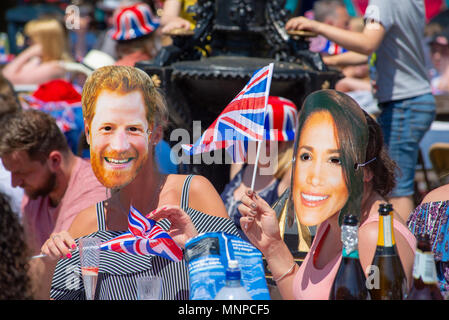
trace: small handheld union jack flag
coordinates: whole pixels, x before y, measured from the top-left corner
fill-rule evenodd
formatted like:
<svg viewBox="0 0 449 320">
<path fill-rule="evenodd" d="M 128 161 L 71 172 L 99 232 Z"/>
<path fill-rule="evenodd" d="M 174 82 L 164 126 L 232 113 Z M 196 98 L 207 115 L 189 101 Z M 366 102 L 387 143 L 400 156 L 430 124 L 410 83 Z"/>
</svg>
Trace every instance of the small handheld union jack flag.
<svg viewBox="0 0 449 320">
<path fill-rule="evenodd" d="M 141 214 L 138 210 L 131 206 L 128 216 L 128 226 L 129 232 L 125 232 L 125 233 L 101 244 L 100 249 L 103 250 L 111 250 L 117 252 L 146 255 L 157 255 L 171 260 L 177 262 L 182 260 L 183 255 L 181 250 L 165 230 L 158 226 L 155 221 L 147 218 Z"/>
<path fill-rule="evenodd" d="M 248 141 L 262 141 L 264 133 L 264 122 L 268 98 L 270 89 L 273 70 L 273 62 L 255 72 L 245 86 L 240 92 L 226 107 L 213 123 L 193 145 L 189 144 L 181 145 L 188 155 L 194 155 L 224 148 L 233 158 L 233 162 L 240 162 L 245 161 Z"/>
</svg>

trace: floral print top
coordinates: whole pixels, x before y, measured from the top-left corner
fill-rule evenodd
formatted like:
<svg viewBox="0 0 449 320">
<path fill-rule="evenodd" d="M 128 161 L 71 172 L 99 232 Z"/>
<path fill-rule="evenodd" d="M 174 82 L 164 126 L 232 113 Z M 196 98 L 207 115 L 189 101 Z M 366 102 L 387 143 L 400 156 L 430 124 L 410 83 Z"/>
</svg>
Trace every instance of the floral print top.
<svg viewBox="0 0 449 320">
<path fill-rule="evenodd" d="M 437 274 L 441 292 L 444 296 L 449 293 L 449 222 L 449 200 L 441 201 L 425 203 L 422 204 L 417 207 L 410 216 L 407 222 L 408 227 L 415 236 L 422 233 L 427 233 L 430 237 L 433 252 L 436 264 Z"/>
</svg>

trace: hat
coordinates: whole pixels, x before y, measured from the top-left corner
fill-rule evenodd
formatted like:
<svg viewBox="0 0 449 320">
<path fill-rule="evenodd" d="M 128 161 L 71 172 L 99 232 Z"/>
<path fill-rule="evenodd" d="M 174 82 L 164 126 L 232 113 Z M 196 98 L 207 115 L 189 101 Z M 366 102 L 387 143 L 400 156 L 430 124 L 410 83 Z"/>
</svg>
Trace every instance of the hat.
<svg viewBox="0 0 449 320">
<path fill-rule="evenodd" d="M 114 24 L 112 38 L 118 41 L 135 39 L 149 34 L 158 28 L 160 24 L 159 18 L 153 13 L 148 5 L 144 3 L 138 3 L 133 5 L 120 8 L 114 16 Z"/>
<path fill-rule="evenodd" d="M 296 105 L 291 101 L 285 98 L 274 96 L 269 96 L 268 101 L 264 127 L 265 129 L 265 140 L 278 141 L 289 141 L 294 140 L 295 136 L 297 109 Z"/>
<path fill-rule="evenodd" d="M 33 97 L 38 99 L 44 102 L 53 102 L 57 101 L 60 102 L 62 101 L 70 104 L 80 102 L 81 100 L 81 95 L 74 87 L 71 83 L 62 79 L 57 79 L 46 82 L 40 85 L 36 91 L 32 95 Z"/>
<path fill-rule="evenodd" d="M 75 71 L 83 73 L 89 76 L 94 70 L 104 66 L 112 65 L 116 62 L 111 56 L 104 52 L 98 50 L 92 49 L 86 55 L 80 63 L 74 62 L 64 62 L 62 63 L 65 69 L 73 72 Z"/>
</svg>

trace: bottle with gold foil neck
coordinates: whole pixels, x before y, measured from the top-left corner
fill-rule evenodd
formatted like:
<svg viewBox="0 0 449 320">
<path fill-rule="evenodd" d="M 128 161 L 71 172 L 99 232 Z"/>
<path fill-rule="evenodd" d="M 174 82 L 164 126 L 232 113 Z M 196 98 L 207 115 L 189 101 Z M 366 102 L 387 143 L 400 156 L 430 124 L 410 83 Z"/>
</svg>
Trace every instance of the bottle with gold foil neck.
<svg viewBox="0 0 449 320">
<path fill-rule="evenodd" d="M 431 247 L 429 236 L 426 234 L 421 234 L 417 236 L 417 248 L 415 254 L 415 258 L 413 270 L 413 283 L 406 300 L 442 300 L 444 299 L 438 286 L 435 262 L 433 253 Z"/>
<path fill-rule="evenodd" d="M 381 204 L 379 207 L 379 225 L 378 240 L 374 257 L 371 265 L 371 269 L 367 281 L 367 285 L 370 290 L 372 300 L 400 300 L 404 299 L 407 293 L 407 281 L 401 261 L 397 251 L 394 234 L 393 219 L 393 208 L 391 204 Z"/>
</svg>

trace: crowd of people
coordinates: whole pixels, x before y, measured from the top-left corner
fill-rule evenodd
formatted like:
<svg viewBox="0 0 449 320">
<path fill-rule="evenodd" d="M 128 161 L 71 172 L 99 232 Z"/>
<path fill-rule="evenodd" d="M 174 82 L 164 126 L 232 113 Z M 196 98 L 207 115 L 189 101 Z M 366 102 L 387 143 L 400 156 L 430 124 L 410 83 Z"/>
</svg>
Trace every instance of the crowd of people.
<svg viewBox="0 0 449 320">
<path fill-rule="evenodd" d="M 348 6 L 348 1 L 316 0 L 313 9 L 286 21 L 285 30 L 310 31 L 318 35 L 310 41 L 310 50 L 319 52 L 327 65 L 341 70 L 343 77 L 333 89 L 318 90 L 308 95 L 301 107 L 282 97 L 269 96 L 264 129 L 268 132 L 275 130 L 283 134 L 267 135 L 263 148 L 268 160 L 276 164 L 267 175 L 265 163 L 253 161 L 256 154 L 248 154 L 248 162 L 231 164 L 229 182 L 220 194 L 212 182 L 200 175 L 181 174 L 170 159 L 170 149 L 164 133 L 170 119 L 165 93 L 156 86 L 150 75 L 135 67 L 136 62 L 154 59 L 163 46 L 171 41 L 169 35 L 174 29 L 195 30 L 195 21 L 189 7 L 197 1 L 167 0 L 166 1 L 122 1 L 77 2 L 80 20 L 77 28 L 67 28 L 74 19 L 70 13 L 61 16 L 46 14 L 26 23 L 23 30 L 27 46 L 2 68 L 0 76 L 0 236 L 2 254 L 1 299 L 84 299 L 84 287 L 67 289 L 67 268 L 79 266 L 78 240 L 95 236 L 106 242 L 128 230 L 128 213 L 131 205 L 159 223 L 182 249 L 191 238 L 206 232 L 224 232 L 240 237 L 261 251 L 283 299 L 327 299 L 342 257 L 341 218 L 348 214 L 356 215 L 359 221 L 359 244 L 360 262 L 364 271 L 371 264 L 376 248 L 379 219 L 377 211 L 381 203 L 390 202 L 395 210 L 393 227 L 397 248 L 408 282 L 411 286 L 417 234 L 429 233 L 438 269 L 439 288 L 444 295 L 449 291 L 449 185 L 443 185 L 429 192 L 419 204 L 415 202 L 415 174 L 421 141 L 435 119 L 436 111 L 435 95 L 449 94 L 449 25 L 434 24 L 426 13 L 425 0 L 371 0 L 361 13 Z M 189 274 L 185 257 L 177 263 L 157 256 L 104 253 L 106 259 L 99 276 L 98 299 L 137 299 L 136 278 L 156 274 L 162 278 L 162 299 L 189 299 Z M 273 205 L 285 191 L 290 191 L 295 219 L 303 226 L 316 229 L 310 248 L 303 262 L 298 265 L 284 239 Z M 298 13 L 297 1 L 286 1 L 285 9 Z M 96 30 L 92 23 L 102 14 L 103 29 Z M 34 86 L 33 92 L 25 93 L 18 89 L 22 85 Z M 29 259 L 43 253 L 43 258 Z"/>
</svg>

